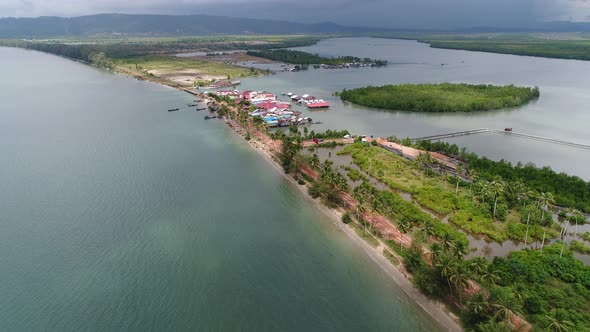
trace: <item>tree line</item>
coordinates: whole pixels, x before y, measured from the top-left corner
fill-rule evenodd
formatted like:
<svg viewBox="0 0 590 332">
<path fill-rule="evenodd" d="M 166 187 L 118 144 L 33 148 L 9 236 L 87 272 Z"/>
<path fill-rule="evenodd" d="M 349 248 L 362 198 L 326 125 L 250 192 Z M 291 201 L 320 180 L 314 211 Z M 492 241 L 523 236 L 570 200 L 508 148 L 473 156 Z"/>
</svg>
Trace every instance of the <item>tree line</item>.
<svg viewBox="0 0 590 332">
<path fill-rule="evenodd" d="M 470 170 L 477 172 L 480 177 L 489 181 L 497 177 L 513 183 L 518 182 L 524 183 L 529 189 L 541 192 L 551 192 L 555 197 L 555 204 L 565 207 L 575 208 L 585 212 L 590 213 L 590 182 L 585 181 L 579 177 L 557 172 L 546 166 L 540 168 L 531 163 L 523 164 L 519 162 L 515 165 L 508 161 L 503 160 L 497 161 L 491 160 L 485 157 L 481 157 L 473 153 L 469 152 L 464 148 L 460 148 L 455 144 L 451 144 L 444 142 L 419 141 L 414 144 L 408 144 L 422 150 L 438 152 L 456 157 L 467 162 Z M 408 140 L 400 141 L 407 144 Z"/>
<path fill-rule="evenodd" d="M 442 83 L 443 84 L 415 84 L 387 85 L 378 87 L 372 86 L 343 91 L 338 94 L 342 100 L 369 107 L 393 110 L 399 110 L 419 112 L 460 112 L 483 111 L 520 106 L 540 96 L 539 88 L 521 87 L 511 85 L 503 86 Z"/>
<path fill-rule="evenodd" d="M 222 41 L 185 38 L 175 40 L 165 41 L 128 42 L 118 41 L 103 43 L 88 43 L 72 44 L 56 42 L 27 41 L 23 40 L 0 40 L 0 46 L 22 48 L 35 50 L 86 62 L 96 62 L 92 60 L 99 60 L 99 65 L 104 65 L 106 59 L 117 59 L 148 55 L 163 54 L 186 51 L 197 49 L 215 49 L 220 51 L 229 50 L 235 50 L 247 48 L 263 49 L 270 48 L 293 47 L 307 46 L 315 43 L 320 39 L 313 37 L 302 37 L 300 38 L 291 38 L 270 43 L 257 45 L 251 45 L 243 41 L 229 39 Z M 102 54 L 99 58 L 95 58 L 97 54 Z M 113 62 L 110 62 L 107 67 L 111 66 Z"/>
<path fill-rule="evenodd" d="M 352 63 L 372 64 L 376 66 L 383 66 L 387 64 L 387 60 L 375 60 L 368 58 L 362 58 L 350 56 L 342 56 L 333 58 L 323 57 L 318 55 L 300 51 L 281 49 L 276 49 L 272 50 L 248 51 L 247 54 L 251 56 L 263 58 L 275 61 L 301 65 L 323 64 L 328 65 L 340 65 Z"/>
</svg>

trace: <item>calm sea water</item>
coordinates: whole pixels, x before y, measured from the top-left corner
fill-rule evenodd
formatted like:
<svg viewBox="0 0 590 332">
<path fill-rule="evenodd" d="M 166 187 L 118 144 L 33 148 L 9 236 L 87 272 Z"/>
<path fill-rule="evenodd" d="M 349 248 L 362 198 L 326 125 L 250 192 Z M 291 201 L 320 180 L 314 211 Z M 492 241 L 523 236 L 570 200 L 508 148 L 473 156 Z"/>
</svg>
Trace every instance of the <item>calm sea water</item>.
<svg viewBox="0 0 590 332">
<path fill-rule="evenodd" d="M 342 38 L 324 40 L 315 45 L 298 49 L 326 56 L 350 55 L 388 60 L 390 65 L 384 68 L 367 68 L 336 70 L 312 70 L 300 72 L 282 72 L 269 77 L 242 79 L 243 88 L 270 90 L 277 93 L 288 92 L 299 94 L 307 93 L 330 101 L 332 106 L 328 112 L 303 112 L 308 116 L 324 123 L 315 127 L 316 131 L 327 129 L 348 129 L 354 133 L 380 136 L 417 137 L 481 128 L 502 129 L 510 127 L 519 132 L 590 145 L 590 92 L 590 62 L 571 60 L 549 59 L 452 50 L 434 49 L 425 44 L 413 41 L 367 38 Z M 486 112 L 444 114 L 397 112 L 372 109 L 341 102 L 338 98 L 331 96 L 334 92 L 363 86 L 405 83 L 436 83 L 440 82 L 461 82 L 477 84 L 513 84 L 525 86 L 539 86 L 542 96 L 536 101 L 518 108 Z M 539 166 L 549 165 L 556 170 L 580 176 L 590 181 L 590 151 L 566 146 L 507 136 L 503 134 L 484 134 L 457 138 L 450 141 L 492 158 L 535 163 Z"/>
<path fill-rule="evenodd" d="M 202 114 L 186 108 L 193 98 L 178 91 L 116 75 L 50 55 L 23 50 L 0 48 L 0 185 L 0 331 L 110 331 L 114 330 L 147 331 L 432 331 L 438 328 L 334 225 L 305 202 L 298 193 L 220 122 L 202 120 Z M 181 112 L 167 113 L 166 109 L 180 106 Z"/>
</svg>

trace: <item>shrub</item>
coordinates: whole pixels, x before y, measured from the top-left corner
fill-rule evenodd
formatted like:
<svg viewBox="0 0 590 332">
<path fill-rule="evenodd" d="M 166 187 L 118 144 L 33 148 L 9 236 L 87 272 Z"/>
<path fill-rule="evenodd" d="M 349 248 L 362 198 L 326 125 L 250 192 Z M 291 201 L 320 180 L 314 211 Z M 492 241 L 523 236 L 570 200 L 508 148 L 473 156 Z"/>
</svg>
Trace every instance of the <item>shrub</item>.
<svg viewBox="0 0 590 332">
<path fill-rule="evenodd" d="M 351 222 L 352 222 L 352 218 L 349 212 L 347 212 L 343 214 L 341 219 L 343 223 L 348 224 Z"/>
</svg>

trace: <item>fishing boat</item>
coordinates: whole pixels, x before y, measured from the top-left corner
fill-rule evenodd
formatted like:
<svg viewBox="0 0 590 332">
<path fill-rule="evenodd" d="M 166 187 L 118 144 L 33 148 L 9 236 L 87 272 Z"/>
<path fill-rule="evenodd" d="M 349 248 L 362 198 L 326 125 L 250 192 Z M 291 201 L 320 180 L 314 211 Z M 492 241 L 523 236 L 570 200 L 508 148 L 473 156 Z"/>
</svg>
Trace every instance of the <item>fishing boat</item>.
<svg viewBox="0 0 590 332">
<path fill-rule="evenodd" d="M 214 119 L 218 117 L 215 115 L 207 115 L 203 117 L 205 118 L 203 119 L 207 120 L 210 119 Z"/>
<path fill-rule="evenodd" d="M 169 109 L 168 112 L 172 112 L 179 111 L 179 108 L 174 108 L 176 109 Z"/>
</svg>

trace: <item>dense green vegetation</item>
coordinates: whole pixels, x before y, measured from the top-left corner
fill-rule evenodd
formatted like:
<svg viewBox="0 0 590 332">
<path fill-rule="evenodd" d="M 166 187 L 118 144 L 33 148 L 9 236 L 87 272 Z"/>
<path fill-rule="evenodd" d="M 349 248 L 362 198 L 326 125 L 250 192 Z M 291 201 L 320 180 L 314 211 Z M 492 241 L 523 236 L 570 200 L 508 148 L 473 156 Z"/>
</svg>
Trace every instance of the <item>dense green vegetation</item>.
<svg viewBox="0 0 590 332">
<path fill-rule="evenodd" d="M 99 42 L 93 39 L 70 42 L 68 40 L 46 41 L 0 40 L 0 46 L 16 47 L 36 50 L 83 61 L 91 62 L 94 54 L 104 54 L 105 58 L 120 59 L 149 55 L 157 55 L 200 50 L 204 51 L 217 50 L 232 50 L 248 48 L 257 49 L 304 46 L 314 44 L 323 37 L 319 36 L 260 36 L 255 39 L 251 37 L 194 37 L 160 38 L 120 39 L 112 39 Z"/>
<path fill-rule="evenodd" d="M 572 253 L 559 244 L 545 247 L 543 251 L 537 250 L 525 250 L 512 252 L 507 258 L 495 258 L 491 267 L 499 276 L 498 285 L 515 296 L 515 303 L 533 324 L 544 330 L 557 331 L 551 326 L 556 320 L 563 324 L 569 326 L 569 331 L 590 331 L 590 312 L 582 309 L 590 306 L 590 268 L 574 258 Z"/>
<path fill-rule="evenodd" d="M 387 61 L 383 60 L 373 60 L 369 58 L 361 58 L 350 56 L 344 56 L 333 58 L 329 58 L 305 52 L 292 50 L 279 49 L 277 50 L 248 51 L 247 54 L 253 56 L 292 64 L 305 65 L 317 64 L 334 65 L 340 65 L 352 63 L 370 64 L 376 66 L 383 66 L 387 64 Z"/>
<path fill-rule="evenodd" d="M 429 43 L 431 47 L 437 48 L 454 49 L 476 51 L 507 54 L 535 56 L 540 57 L 587 60 L 590 60 L 590 40 L 511 40 L 477 39 L 472 39 L 468 40 L 419 40 L 423 42 Z"/>
<path fill-rule="evenodd" d="M 478 157 L 475 153 L 470 153 L 454 144 L 442 142 L 419 141 L 413 145 L 422 150 L 439 152 L 455 156 L 468 162 L 470 170 L 481 178 L 489 180 L 499 176 L 505 180 L 514 183 L 524 183 L 529 189 L 541 192 L 550 192 L 554 195 L 555 203 L 560 206 L 576 208 L 585 212 L 590 212 L 590 183 L 578 177 L 556 172 L 548 167 L 539 168 L 530 163 L 524 165 L 520 163 L 514 165 L 507 161 L 494 161 L 484 157 Z"/>
<path fill-rule="evenodd" d="M 444 84 L 413 84 L 389 85 L 378 87 L 372 86 L 342 91 L 339 95 L 342 100 L 369 107 L 393 110 L 399 110 L 421 112 L 458 112 L 481 111 L 520 106 L 540 96 L 538 88 L 519 87 L 511 85 L 507 86 L 477 85 L 442 83 Z"/>
<path fill-rule="evenodd" d="M 463 50 L 542 57 L 585 60 L 590 60 L 590 40 L 588 36 L 588 25 L 583 27 L 579 26 L 574 27 L 561 33 L 557 33 L 560 27 L 555 27 L 555 33 L 485 33 L 476 34 L 472 33 L 458 34 L 429 34 L 411 33 L 390 35 L 384 34 L 377 37 L 416 40 L 420 42 L 429 44 L 434 48 L 439 48 Z"/>
</svg>

